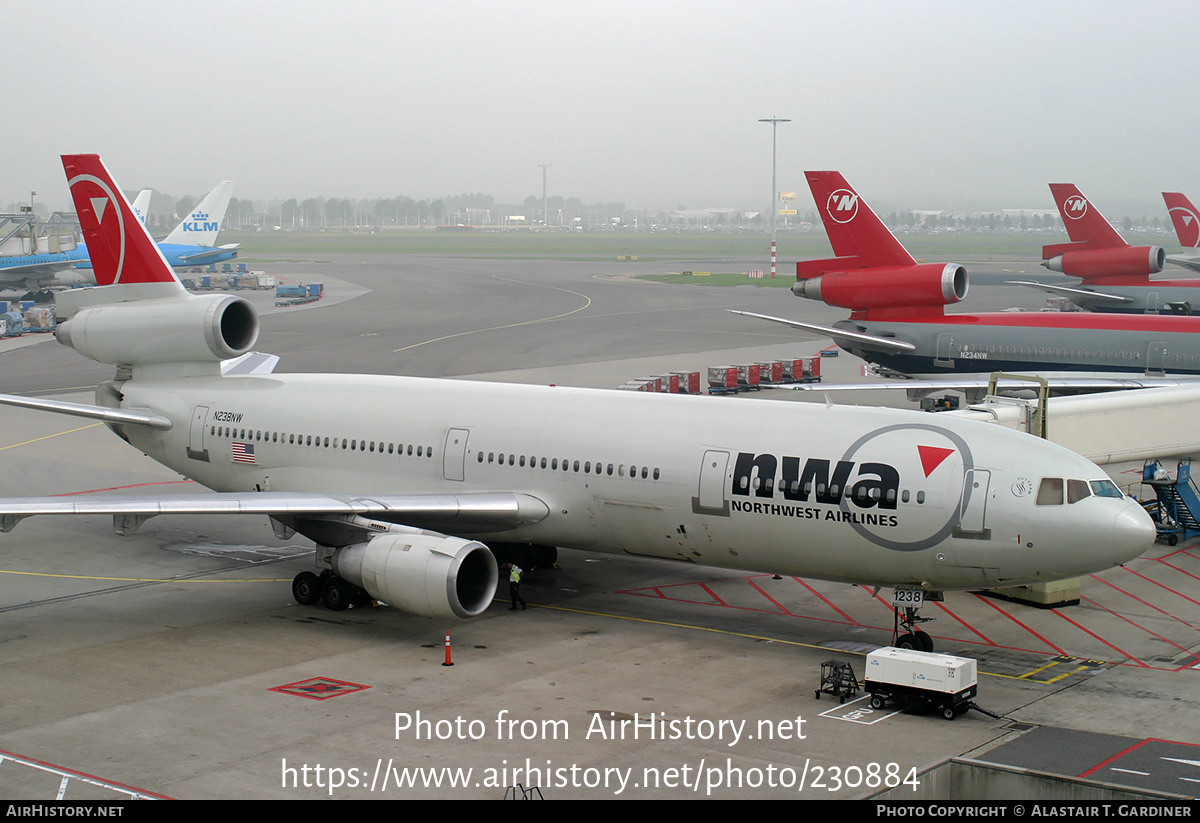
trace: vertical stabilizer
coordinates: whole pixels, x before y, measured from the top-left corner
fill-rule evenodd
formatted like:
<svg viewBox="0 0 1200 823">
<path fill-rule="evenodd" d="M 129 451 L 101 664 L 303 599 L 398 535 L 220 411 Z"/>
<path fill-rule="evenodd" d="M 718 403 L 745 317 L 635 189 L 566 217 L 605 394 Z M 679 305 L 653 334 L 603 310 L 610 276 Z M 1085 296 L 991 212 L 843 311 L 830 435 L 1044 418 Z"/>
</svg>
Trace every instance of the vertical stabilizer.
<svg viewBox="0 0 1200 823">
<path fill-rule="evenodd" d="M 224 218 L 232 195 L 233 181 L 222 181 L 199 203 L 162 242 L 166 244 L 189 245 L 215 248 L 220 225 Z"/>
<path fill-rule="evenodd" d="M 1169 193 L 1163 192 L 1163 197 L 1178 239 L 1182 247 L 1194 249 L 1200 248 L 1200 214 L 1187 197 L 1181 193 Z"/>
<path fill-rule="evenodd" d="M 855 261 L 846 261 L 845 267 L 900 266 L 913 265 L 916 261 L 838 171 L 806 171 L 806 177 L 835 255 L 839 258 L 853 257 Z"/>
<path fill-rule="evenodd" d="M 1079 191 L 1075 184 L 1049 184 L 1064 225 L 1073 244 L 1072 248 L 1077 250 L 1124 247 L 1128 245 L 1107 220 Z"/>
<path fill-rule="evenodd" d="M 152 189 L 142 189 L 132 203 L 133 210 L 139 221 L 144 225 L 147 217 L 152 195 Z"/>
<path fill-rule="evenodd" d="M 97 154 L 62 155 L 63 165 L 98 286 L 94 288 L 62 291 L 56 299 L 59 317 L 70 317 L 83 306 L 104 303 L 113 303 L 157 297 L 185 296 L 186 292 L 144 226 L 139 219 Z"/>
</svg>

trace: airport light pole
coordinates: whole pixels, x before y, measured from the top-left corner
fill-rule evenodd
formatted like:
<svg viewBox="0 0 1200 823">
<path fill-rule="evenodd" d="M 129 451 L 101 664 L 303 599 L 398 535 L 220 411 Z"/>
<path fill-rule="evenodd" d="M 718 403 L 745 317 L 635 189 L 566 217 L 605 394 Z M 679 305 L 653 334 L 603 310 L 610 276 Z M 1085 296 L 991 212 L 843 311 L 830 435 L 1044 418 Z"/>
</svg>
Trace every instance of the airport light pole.
<svg viewBox="0 0 1200 823">
<path fill-rule="evenodd" d="M 776 277 L 776 200 L 777 196 L 776 181 L 776 169 L 777 145 L 776 134 L 778 123 L 792 122 L 788 118 L 764 118 L 758 122 L 770 123 L 772 127 L 772 178 L 770 203 L 771 229 L 771 278 Z"/>
</svg>

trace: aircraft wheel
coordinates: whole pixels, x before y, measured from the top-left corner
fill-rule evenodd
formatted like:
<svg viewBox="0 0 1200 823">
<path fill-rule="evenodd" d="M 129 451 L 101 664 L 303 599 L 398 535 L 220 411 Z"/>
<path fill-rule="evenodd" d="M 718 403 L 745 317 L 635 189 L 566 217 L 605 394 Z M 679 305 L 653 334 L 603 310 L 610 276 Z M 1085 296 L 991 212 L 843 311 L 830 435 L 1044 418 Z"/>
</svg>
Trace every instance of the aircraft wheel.
<svg viewBox="0 0 1200 823">
<path fill-rule="evenodd" d="M 342 578 L 331 577 L 326 580 L 323 588 L 322 597 L 325 606 L 332 611 L 342 611 L 349 607 L 354 597 L 353 586 Z"/>
<path fill-rule="evenodd" d="M 884 708 L 886 703 L 885 698 L 879 695 L 872 695 L 870 699 L 870 705 L 873 709 L 880 710 Z"/>
<path fill-rule="evenodd" d="M 913 635 L 919 643 L 919 650 L 927 652 L 932 652 L 934 645 L 932 638 L 925 632 L 918 630 L 913 632 Z"/>
<path fill-rule="evenodd" d="M 306 571 L 298 574 L 294 579 L 292 585 L 292 593 L 295 600 L 300 606 L 315 606 L 322 598 L 322 588 L 320 580 L 314 573 Z"/>
<path fill-rule="evenodd" d="M 905 633 L 898 638 L 895 644 L 896 648 L 911 650 L 923 650 L 921 643 L 914 634 L 909 633 Z"/>
</svg>

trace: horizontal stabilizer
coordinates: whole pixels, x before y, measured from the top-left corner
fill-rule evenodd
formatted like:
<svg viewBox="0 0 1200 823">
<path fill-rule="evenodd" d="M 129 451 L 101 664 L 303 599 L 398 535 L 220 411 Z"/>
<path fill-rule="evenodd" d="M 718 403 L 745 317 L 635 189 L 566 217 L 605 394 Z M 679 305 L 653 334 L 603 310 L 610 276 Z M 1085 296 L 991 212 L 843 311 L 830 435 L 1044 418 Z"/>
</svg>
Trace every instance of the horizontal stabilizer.
<svg viewBox="0 0 1200 823">
<path fill-rule="evenodd" d="M 1011 284 L 1025 286 L 1041 290 L 1054 295 L 1067 297 L 1079 305 L 1084 307 L 1099 306 L 1118 306 L 1133 303 L 1133 298 L 1125 296 L 1118 296 L 1082 289 L 1065 286 L 1045 284 L 1031 281 L 1007 281 Z"/>
<path fill-rule="evenodd" d="M 149 412 L 143 412 L 62 401 L 0 394 L 0 404 L 88 418 L 119 425 L 142 425 L 162 430 L 170 430 L 173 424 L 167 417 Z"/>
<path fill-rule="evenodd" d="M 209 248 L 192 253 L 179 255 L 179 265 L 203 265 L 214 262 L 220 262 L 229 258 L 231 253 L 240 248 L 240 244 L 226 244 L 221 246 Z"/>
<path fill-rule="evenodd" d="M 268 374 L 272 373 L 279 361 L 279 356 L 255 351 L 247 353 L 236 358 L 222 361 L 221 366 L 221 375 L 230 376 L 237 375 Z"/>
<path fill-rule="evenodd" d="M 844 391 L 883 390 L 904 390 L 919 395 L 940 391 L 956 391 L 971 392 L 988 388 L 990 376 L 965 374 L 956 378 L 879 378 L 856 383 L 817 383 L 788 386 L 791 390 L 826 393 Z M 1104 392 L 1154 388 L 1192 387 L 1200 383 L 1196 378 L 1180 377 L 1135 377 L 1045 375 L 1050 391 Z M 997 388 L 1005 393 L 1031 388 L 1036 389 L 1036 384 L 1026 380 L 1000 379 Z"/>
<path fill-rule="evenodd" d="M 898 353 L 916 351 L 916 346 L 911 343 L 891 338 L 855 332 L 782 318 L 736 310 L 728 310 L 732 313 L 763 320 L 779 323 L 829 337 L 839 344 L 844 341 L 870 344 L 875 347 Z"/>
</svg>

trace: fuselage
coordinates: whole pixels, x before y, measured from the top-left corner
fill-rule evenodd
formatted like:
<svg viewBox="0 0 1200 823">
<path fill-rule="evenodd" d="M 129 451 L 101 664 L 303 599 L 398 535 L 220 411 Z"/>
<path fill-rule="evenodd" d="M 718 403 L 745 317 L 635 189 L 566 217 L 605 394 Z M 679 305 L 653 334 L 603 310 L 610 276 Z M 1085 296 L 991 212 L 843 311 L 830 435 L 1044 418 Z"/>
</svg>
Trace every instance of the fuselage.
<svg viewBox="0 0 1200 823">
<path fill-rule="evenodd" d="M 864 343 L 855 343 L 847 349 L 858 356 L 899 372 L 915 375 L 1012 371 L 1092 373 L 1101 372 L 1159 376 L 1200 374 L 1200 318 L 1189 317 L 1056 312 L 1006 312 L 974 314 L 934 314 L 893 319 L 850 319 L 834 323 L 834 327 L 907 341 L 917 346 L 915 351 L 898 353 Z"/>
<path fill-rule="evenodd" d="M 507 532 L 458 536 L 669 558 L 714 566 L 854 582 L 946 589 L 1017 584 L 1076 575 L 1125 562 L 1153 540 L 1152 527 L 1133 501 L 1121 497 L 1093 464 L 1043 440 L 974 422 L 890 410 L 490 383 L 362 375 L 267 375 L 130 380 L 120 386 L 126 408 L 155 410 L 177 422 L 169 431 L 124 427 L 130 442 L 157 460 L 217 491 L 310 491 L 359 495 L 499 491 L 526 493 L 544 501 L 551 514 L 541 522 Z M 1036 489 L 1046 477 L 1096 484 L 1097 493 L 1070 504 L 1038 505 Z"/>
</svg>

